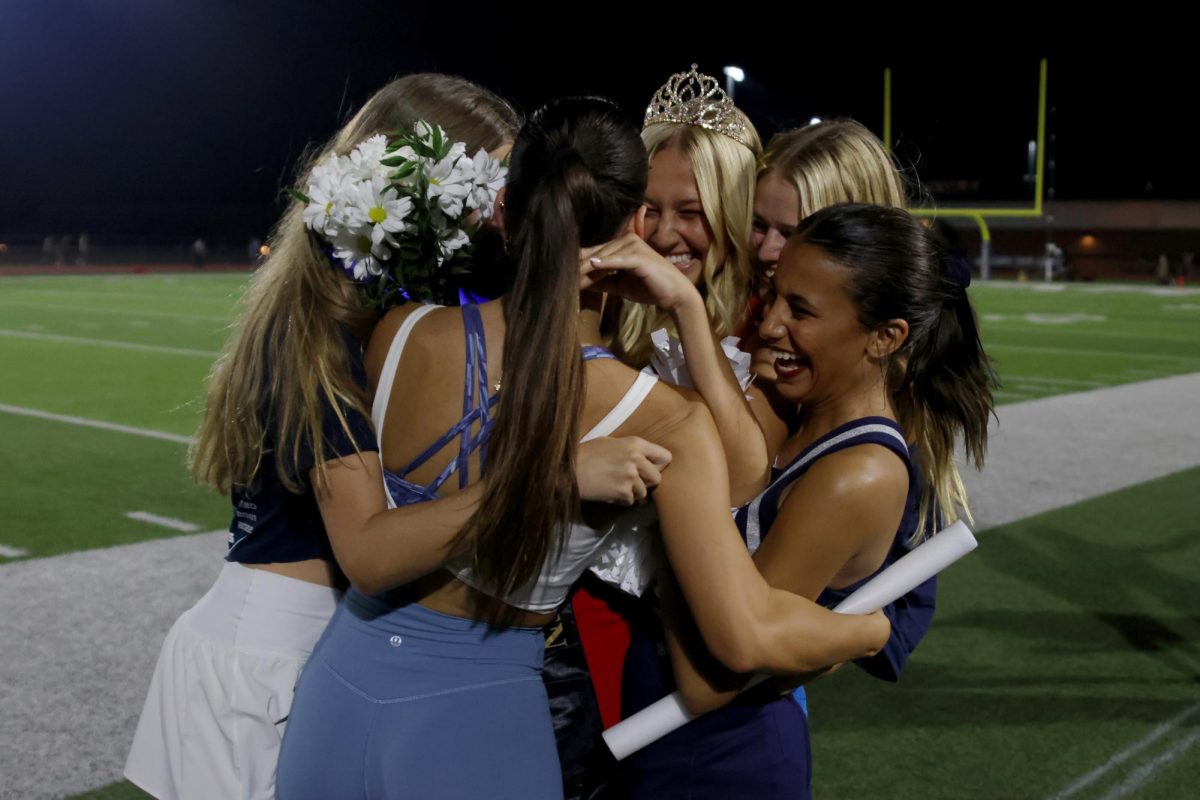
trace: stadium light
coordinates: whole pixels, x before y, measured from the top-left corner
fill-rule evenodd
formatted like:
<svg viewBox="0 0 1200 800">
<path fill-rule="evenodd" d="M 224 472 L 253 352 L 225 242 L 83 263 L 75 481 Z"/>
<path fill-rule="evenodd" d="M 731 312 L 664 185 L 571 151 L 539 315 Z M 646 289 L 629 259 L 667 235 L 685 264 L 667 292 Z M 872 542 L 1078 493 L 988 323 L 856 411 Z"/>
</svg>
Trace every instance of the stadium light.
<svg viewBox="0 0 1200 800">
<path fill-rule="evenodd" d="M 739 83 L 745 80 L 745 73 L 743 69 L 732 65 L 728 65 L 723 68 L 723 72 L 726 77 L 726 92 L 732 101 L 734 95 L 735 83 Z"/>
</svg>

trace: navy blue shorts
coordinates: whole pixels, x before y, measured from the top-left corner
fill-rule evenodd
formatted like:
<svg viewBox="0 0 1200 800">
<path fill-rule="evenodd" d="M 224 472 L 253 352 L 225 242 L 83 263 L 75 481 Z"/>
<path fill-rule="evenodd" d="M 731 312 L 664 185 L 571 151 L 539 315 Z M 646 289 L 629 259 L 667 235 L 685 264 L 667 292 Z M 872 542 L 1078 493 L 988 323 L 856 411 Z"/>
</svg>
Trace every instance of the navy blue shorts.
<svg viewBox="0 0 1200 800">
<path fill-rule="evenodd" d="M 680 798 L 690 800 L 732 800 L 736 798 L 807 800 L 811 799 L 811 754 L 806 715 L 793 698 L 786 697 L 766 703 L 752 703 L 741 700 L 694 721 L 630 757 L 625 778 L 629 797 L 635 800 Z"/>
<path fill-rule="evenodd" d="M 629 757 L 622 765 L 617 795 L 639 800 L 735 800 L 739 798 L 811 800 L 811 752 L 807 715 L 792 695 L 782 697 L 766 683 L 738 696 L 728 705 L 700 717 Z M 656 625 L 636 629 L 626 659 L 623 685 L 626 717 L 675 689 L 669 662 Z"/>
</svg>

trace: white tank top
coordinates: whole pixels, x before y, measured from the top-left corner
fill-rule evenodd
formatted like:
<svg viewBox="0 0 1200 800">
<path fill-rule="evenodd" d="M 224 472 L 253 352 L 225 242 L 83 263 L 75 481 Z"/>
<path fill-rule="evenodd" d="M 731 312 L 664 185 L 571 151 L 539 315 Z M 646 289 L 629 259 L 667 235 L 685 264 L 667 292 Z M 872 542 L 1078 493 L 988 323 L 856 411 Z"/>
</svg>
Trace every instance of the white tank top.
<svg viewBox="0 0 1200 800">
<path fill-rule="evenodd" d="M 628 509 L 602 528 L 595 528 L 578 521 L 571 523 L 560 552 L 550 554 L 537 575 L 528 582 L 502 598 L 505 603 L 530 612 L 550 613 L 563 603 L 572 586 L 618 531 L 624 537 L 640 532 L 651 536 L 650 527 L 657 522 L 657 512 L 651 503 Z M 383 429 L 388 402 L 404 345 L 419 320 L 437 306 L 426 306 L 412 312 L 397 332 L 388 350 L 372 410 L 381 456 Z M 606 416 L 582 437 L 581 442 L 610 435 L 636 410 L 657 382 L 657 377 L 646 372 L 639 372 L 635 382 Z M 480 582 L 470 565 L 469 557 L 447 561 L 446 568 L 461 581 L 485 593 L 495 594 Z M 389 506 L 396 507 L 389 490 L 387 496 Z"/>
</svg>

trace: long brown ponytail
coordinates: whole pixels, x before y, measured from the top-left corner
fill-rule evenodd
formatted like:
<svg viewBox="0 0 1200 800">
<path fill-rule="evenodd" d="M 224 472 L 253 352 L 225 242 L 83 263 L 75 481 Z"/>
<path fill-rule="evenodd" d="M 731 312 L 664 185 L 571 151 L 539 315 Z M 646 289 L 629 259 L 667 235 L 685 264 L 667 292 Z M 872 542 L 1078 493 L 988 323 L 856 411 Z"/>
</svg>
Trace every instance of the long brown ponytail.
<svg viewBox="0 0 1200 800">
<path fill-rule="evenodd" d="M 578 504 L 574 463 L 583 393 L 583 375 L 578 327 L 579 249 L 612 239 L 641 202 L 646 182 L 645 158 L 638 132 L 610 102 L 594 98 L 571 98 L 550 103 L 533 113 L 518 136 L 512 155 L 505 203 L 511 251 L 517 263 L 514 287 L 505 300 L 506 325 L 503 387 L 491 436 L 482 501 L 461 536 L 474 540 L 474 569 L 494 597 L 502 598 L 537 575 L 549 554 L 562 546 L 562 533 Z M 512 618 L 512 609 L 496 599 L 487 610 L 490 620 L 502 623 Z"/>
</svg>

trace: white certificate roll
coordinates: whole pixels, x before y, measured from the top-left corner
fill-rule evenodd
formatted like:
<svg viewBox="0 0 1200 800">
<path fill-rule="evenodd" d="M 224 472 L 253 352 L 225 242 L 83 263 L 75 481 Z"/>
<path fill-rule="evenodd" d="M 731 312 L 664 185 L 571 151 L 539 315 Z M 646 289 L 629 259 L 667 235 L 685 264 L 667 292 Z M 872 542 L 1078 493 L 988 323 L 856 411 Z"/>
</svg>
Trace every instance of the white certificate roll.
<svg viewBox="0 0 1200 800">
<path fill-rule="evenodd" d="M 964 522 L 958 521 L 930 538 L 881 572 L 837 605 L 833 610 L 839 613 L 856 614 L 871 613 L 898 599 L 973 550 L 978 545 L 975 537 Z M 679 692 L 675 692 L 606 730 L 603 735 L 606 744 L 617 760 L 622 759 L 680 727 L 695 717 L 686 710 Z M 747 689 L 769 677 L 757 676 L 747 685 Z"/>
</svg>

